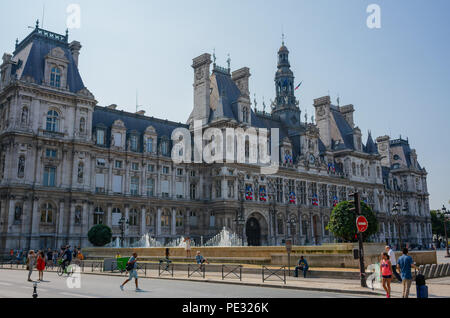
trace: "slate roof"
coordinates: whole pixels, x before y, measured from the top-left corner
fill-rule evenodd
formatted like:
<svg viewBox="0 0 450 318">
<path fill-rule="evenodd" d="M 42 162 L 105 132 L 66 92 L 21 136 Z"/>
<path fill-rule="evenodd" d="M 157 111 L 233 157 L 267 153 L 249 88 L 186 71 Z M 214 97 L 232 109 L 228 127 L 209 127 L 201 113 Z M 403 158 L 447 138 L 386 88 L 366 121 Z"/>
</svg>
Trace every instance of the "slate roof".
<svg viewBox="0 0 450 318">
<path fill-rule="evenodd" d="M 376 154 L 378 153 L 378 149 L 376 145 L 373 140 L 372 135 L 371 137 L 371 132 L 369 132 L 368 137 L 364 151 L 370 154 Z"/>
<path fill-rule="evenodd" d="M 69 48 L 67 41 L 67 36 L 59 35 L 51 32 L 36 28 L 30 35 L 17 45 L 14 55 L 15 56 L 31 43 L 32 46 L 28 55 L 24 61 L 19 60 L 19 64 L 13 71 L 13 76 L 24 63 L 24 66 L 21 78 L 29 76 L 36 82 L 34 83 L 41 85 L 44 79 L 45 63 L 45 58 L 54 48 L 59 47 L 64 51 L 65 57 L 69 62 L 68 64 L 67 77 L 67 84 L 70 92 L 77 93 L 85 87 Z"/>
<path fill-rule="evenodd" d="M 341 149 L 350 149 L 354 150 L 355 149 L 354 145 L 353 130 L 352 128 L 342 114 L 335 107 L 331 107 L 331 114 L 332 114 L 335 121 L 340 134 L 344 142 L 343 146 L 346 148 L 343 148 L 341 145 L 339 150 Z"/>
</svg>

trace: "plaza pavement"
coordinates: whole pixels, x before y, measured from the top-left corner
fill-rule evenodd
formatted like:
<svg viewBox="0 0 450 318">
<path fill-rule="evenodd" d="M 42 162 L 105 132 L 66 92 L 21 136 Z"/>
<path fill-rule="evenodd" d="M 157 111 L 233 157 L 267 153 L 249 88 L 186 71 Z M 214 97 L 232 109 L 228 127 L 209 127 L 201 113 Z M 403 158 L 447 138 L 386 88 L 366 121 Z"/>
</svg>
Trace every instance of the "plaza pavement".
<svg viewBox="0 0 450 318">
<path fill-rule="evenodd" d="M 261 274 L 242 274 L 242 282 L 232 274 L 223 280 L 220 272 L 215 273 L 207 272 L 205 278 L 198 276 L 188 277 L 187 272 L 175 271 L 173 277 L 167 273 L 160 277 L 158 275 L 158 270 L 152 269 L 147 269 L 146 274 L 143 270 L 138 272 L 142 282 L 147 279 L 154 280 L 169 280 L 181 282 L 202 282 L 206 287 L 207 283 L 214 284 L 223 284 L 253 287 L 265 287 L 289 290 L 316 292 L 323 292 L 337 294 L 341 294 L 377 297 L 384 296 L 384 291 L 381 286 L 373 290 L 368 288 L 361 288 L 359 280 L 345 279 L 315 278 L 302 278 L 286 277 L 286 284 L 275 276 L 273 276 L 263 283 Z M 450 298 L 450 277 L 427 280 L 430 298 Z M 102 272 L 98 269 L 86 267 L 82 274 L 84 278 L 88 275 L 114 277 L 124 279 L 127 275 L 118 273 Z M 392 298 L 400 298 L 402 294 L 402 285 L 399 283 L 392 283 Z M 14 268 L 1 270 L 2 274 L 6 274 L 9 271 L 24 271 L 21 269 Z M 416 298 L 415 283 L 413 282 L 411 289 L 411 298 Z"/>
</svg>

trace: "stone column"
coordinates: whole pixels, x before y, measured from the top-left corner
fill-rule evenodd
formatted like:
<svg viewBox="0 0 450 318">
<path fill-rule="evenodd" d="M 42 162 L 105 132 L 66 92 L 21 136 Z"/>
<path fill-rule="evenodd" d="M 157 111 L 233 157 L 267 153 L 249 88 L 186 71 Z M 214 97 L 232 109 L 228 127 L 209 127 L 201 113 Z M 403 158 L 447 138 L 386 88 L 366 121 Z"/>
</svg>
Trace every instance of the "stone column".
<svg viewBox="0 0 450 318">
<path fill-rule="evenodd" d="M 125 219 L 128 220 L 129 220 L 129 206 L 127 203 L 125 206 Z M 127 226 L 125 226 L 125 230 L 124 233 L 125 237 L 125 241 L 127 241 L 127 237 L 129 233 L 129 227 Z"/>
<path fill-rule="evenodd" d="M 161 209 L 159 206 L 157 209 L 156 227 L 156 235 L 158 238 L 161 234 Z"/>
<path fill-rule="evenodd" d="M 39 198 L 33 196 L 32 201 L 32 220 L 31 233 L 30 248 L 33 249 L 38 249 L 39 247 L 39 243 L 40 231 L 39 227 L 40 223 L 39 204 Z"/>
<path fill-rule="evenodd" d="M 11 235 L 13 231 L 14 222 L 15 206 L 15 196 L 11 195 L 12 196 L 9 196 L 8 219 L 8 223 L 7 228 L 6 235 Z"/>
<path fill-rule="evenodd" d="M 73 240 L 75 218 L 75 211 L 76 201 L 74 200 L 73 199 L 70 203 L 70 207 L 69 226 L 69 239 Z M 74 244 L 75 246 L 75 242 L 70 242 L 69 244 L 73 246 Z"/>
<path fill-rule="evenodd" d="M 171 235 L 174 236 L 176 235 L 176 210 L 174 207 L 172 210 L 172 214 Z"/>
<path fill-rule="evenodd" d="M 59 212 L 58 225 L 58 237 L 62 236 L 62 235 L 64 231 L 64 200 L 60 200 Z"/>
<path fill-rule="evenodd" d="M 311 237 L 315 244 L 315 238 L 316 234 L 314 230 L 314 218 L 312 213 L 310 218 L 311 220 Z"/>
<path fill-rule="evenodd" d="M 141 217 L 140 228 L 140 232 L 141 236 L 146 234 L 146 210 L 145 206 L 142 206 L 141 209 Z"/>
<path fill-rule="evenodd" d="M 186 235 L 190 235 L 190 215 L 191 211 L 190 209 L 186 209 L 185 224 L 185 233 Z"/>
<path fill-rule="evenodd" d="M 112 229 L 112 205 L 111 203 L 107 205 L 107 210 L 106 225 Z"/>
<path fill-rule="evenodd" d="M 303 236 L 303 232 L 302 221 L 302 215 L 300 212 L 299 217 L 299 232 L 300 236 Z"/>
<path fill-rule="evenodd" d="M 83 203 L 82 220 L 81 237 L 80 239 L 82 247 L 88 246 L 88 241 L 87 236 L 89 224 L 88 202 L 89 201 L 84 200 Z"/>
</svg>

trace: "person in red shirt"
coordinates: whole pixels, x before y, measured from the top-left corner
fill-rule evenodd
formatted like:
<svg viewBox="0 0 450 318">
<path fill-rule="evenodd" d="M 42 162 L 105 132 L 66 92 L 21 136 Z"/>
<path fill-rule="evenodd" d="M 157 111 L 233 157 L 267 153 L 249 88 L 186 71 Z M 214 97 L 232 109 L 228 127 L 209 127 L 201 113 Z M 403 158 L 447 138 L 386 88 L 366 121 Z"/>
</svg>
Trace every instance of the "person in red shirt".
<svg viewBox="0 0 450 318">
<path fill-rule="evenodd" d="M 39 281 L 43 281 L 43 272 L 45 269 L 45 257 L 43 252 L 41 250 L 38 254 L 36 267 L 39 273 Z"/>
</svg>

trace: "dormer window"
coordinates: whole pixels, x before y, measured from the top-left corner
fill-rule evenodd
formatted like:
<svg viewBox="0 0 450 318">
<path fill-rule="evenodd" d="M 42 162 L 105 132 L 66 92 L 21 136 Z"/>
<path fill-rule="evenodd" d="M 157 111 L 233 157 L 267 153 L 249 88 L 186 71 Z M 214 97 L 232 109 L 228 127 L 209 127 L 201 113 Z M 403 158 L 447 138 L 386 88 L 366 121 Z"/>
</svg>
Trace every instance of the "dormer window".
<svg viewBox="0 0 450 318">
<path fill-rule="evenodd" d="M 163 141 L 161 145 L 161 151 L 162 155 L 167 155 L 168 153 L 168 141 Z"/>
<path fill-rule="evenodd" d="M 62 87 L 61 86 L 61 71 L 58 67 L 54 67 L 51 69 L 50 82 L 50 86 L 58 88 Z"/>
<path fill-rule="evenodd" d="M 105 131 L 102 129 L 97 129 L 96 134 L 97 145 L 105 145 Z"/>
<path fill-rule="evenodd" d="M 50 110 L 49 112 L 48 110 L 47 116 L 46 129 L 47 131 L 56 132 L 59 130 L 59 113 L 54 110 Z"/>
<path fill-rule="evenodd" d="M 249 111 L 247 107 L 244 107 L 243 110 L 243 122 L 248 123 L 249 123 Z"/>
<path fill-rule="evenodd" d="M 147 138 L 146 149 L 148 153 L 152 153 L 153 151 L 153 138 Z"/>
<path fill-rule="evenodd" d="M 130 148 L 131 150 L 136 152 L 137 150 L 138 152 L 138 139 L 136 135 L 132 135 L 130 138 Z"/>
</svg>

